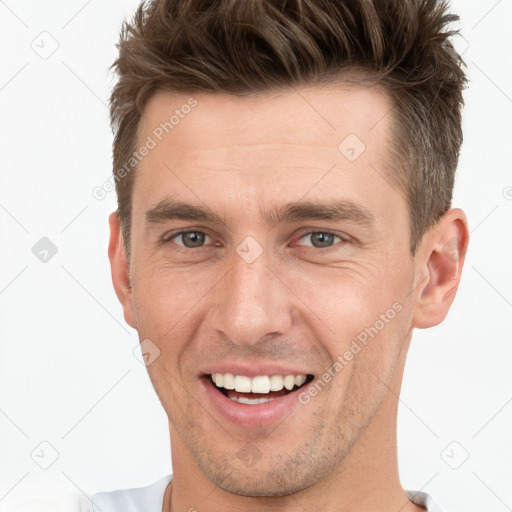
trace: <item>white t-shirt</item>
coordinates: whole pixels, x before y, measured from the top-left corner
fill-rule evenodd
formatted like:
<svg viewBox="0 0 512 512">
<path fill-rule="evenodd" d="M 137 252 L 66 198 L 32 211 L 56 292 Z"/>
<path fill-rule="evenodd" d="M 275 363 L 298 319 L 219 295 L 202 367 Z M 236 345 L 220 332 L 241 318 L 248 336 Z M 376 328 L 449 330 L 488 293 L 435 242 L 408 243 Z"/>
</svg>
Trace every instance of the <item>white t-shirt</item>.
<svg viewBox="0 0 512 512">
<path fill-rule="evenodd" d="M 83 496 L 64 497 L 59 499 L 37 499 L 9 509 L 8 512 L 162 512 L 163 499 L 166 487 L 172 479 L 172 474 L 168 474 L 149 486 L 108 492 L 95 493 L 90 500 Z M 425 507 L 428 512 L 443 512 L 442 508 L 425 492 L 405 491 L 410 500 L 416 504 Z"/>
</svg>

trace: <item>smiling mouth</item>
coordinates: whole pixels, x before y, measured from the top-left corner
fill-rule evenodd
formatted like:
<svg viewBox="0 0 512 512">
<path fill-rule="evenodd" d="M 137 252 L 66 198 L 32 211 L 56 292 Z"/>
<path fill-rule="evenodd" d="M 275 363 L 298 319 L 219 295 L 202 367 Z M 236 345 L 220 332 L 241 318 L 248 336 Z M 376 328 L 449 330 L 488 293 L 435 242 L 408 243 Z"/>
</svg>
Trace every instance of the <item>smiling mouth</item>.
<svg viewBox="0 0 512 512">
<path fill-rule="evenodd" d="M 248 405 L 255 405 L 269 402 L 281 397 L 294 393 L 302 387 L 306 385 L 313 380 L 314 376 L 310 374 L 296 375 L 277 375 L 267 376 L 263 375 L 252 378 L 241 375 L 214 373 L 205 376 L 211 385 L 219 392 L 231 400 L 240 403 Z"/>
</svg>

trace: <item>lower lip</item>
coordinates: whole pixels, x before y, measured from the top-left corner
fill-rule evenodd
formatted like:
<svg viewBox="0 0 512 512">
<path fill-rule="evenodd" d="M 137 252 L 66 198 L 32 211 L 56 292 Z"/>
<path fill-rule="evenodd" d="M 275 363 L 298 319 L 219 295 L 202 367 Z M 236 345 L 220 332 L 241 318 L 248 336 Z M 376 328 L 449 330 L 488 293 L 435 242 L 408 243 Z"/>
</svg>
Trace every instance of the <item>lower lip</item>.
<svg viewBox="0 0 512 512">
<path fill-rule="evenodd" d="M 300 405 L 297 394 L 304 389 L 297 390 L 281 397 L 276 398 L 268 402 L 253 405 L 240 403 L 230 399 L 217 389 L 208 376 L 200 379 L 202 386 L 213 405 L 223 419 L 233 424 L 244 427 L 260 427 L 269 426 L 281 421 L 293 410 L 293 408 Z"/>
</svg>

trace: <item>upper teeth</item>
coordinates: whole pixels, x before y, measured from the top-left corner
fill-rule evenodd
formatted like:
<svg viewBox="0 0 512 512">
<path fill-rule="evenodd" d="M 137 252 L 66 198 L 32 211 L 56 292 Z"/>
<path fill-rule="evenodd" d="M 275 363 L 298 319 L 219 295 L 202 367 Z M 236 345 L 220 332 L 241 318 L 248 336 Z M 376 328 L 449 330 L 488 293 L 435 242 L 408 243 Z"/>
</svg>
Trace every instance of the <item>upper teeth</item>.
<svg viewBox="0 0 512 512">
<path fill-rule="evenodd" d="M 234 390 L 238 392 L 253 393 L 268 393 L 271 391 L 279 391 L 285 388 L 290 391 L 295 386 L 301 386 L 307 379 L 307 375 L 285 375 L 287 376 L 275 375 L 269 376 L 263 375 L 252 378 L 240 375 L 235 375 L 228 373 L 216 373 L 211 376 L 217 387 L 221 387 L 230 390 Z"/>
</svg>

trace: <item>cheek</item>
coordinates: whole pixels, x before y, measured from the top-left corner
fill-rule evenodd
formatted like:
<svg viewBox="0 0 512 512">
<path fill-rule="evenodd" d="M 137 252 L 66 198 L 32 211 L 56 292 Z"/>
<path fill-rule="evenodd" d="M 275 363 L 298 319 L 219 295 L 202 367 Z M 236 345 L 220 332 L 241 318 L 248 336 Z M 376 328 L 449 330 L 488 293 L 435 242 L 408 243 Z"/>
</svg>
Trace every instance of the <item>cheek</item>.
<svg viewBox="0 0 512 512">
<path fill-rule="evenodd" d="M 315 332 L 328 354 L 330 361 L 338 362 L 336 374 L 342 379 L 335 379 L 340 388 L 347 390 L 350 381 L 350 386 L 360 400 L 362 396 L 371 396 L 373 387 L 381 381 L 376 380 L 375 374 L 387 379 L 395 365 L 408 332 L 411 321 L 410 297 L 407 297 L 412 279 L 401 267 L 400 274 L 396 268 L 374 267 L 368 265 L 364 267 L 355 267 L 343 269 L 330 269 L 306 278 L 304 274 L 295 281 L 298 295 L 303 298 L 307 308 L 303 308 L 303 315 L 307 315 L 307 322 L 317 326 Z"/>
<path fill-rule="evenodd" d="M 406 299 L 407 293 L 411 290 L 408 286 L 413 280 L 403 273 L 398 274 L 397 270 L 379 266 L 348 264 L 341 268 L 334 268 L 314 269 L 310 273 L 298 272 L 294 276 L 290 276 L 290 281 L 294 292 L 312 312 L 308 315 L 316 316 L 328 329 L 332 334 L 342 336 L 355 335 L 366 327 L 372 326 L 379 321 L 381 315 L 385 316 L 384 321 L 395 318 L 397 311 Z"/>
<path fill-rule="evenodd" d="M 408 272 L 407 263 L 400 265 L 389 263 L 396 260 L 387 257 L 385 261 L 365 260 L 357 261 L 348 261 L 338 266 L 322 266 L 304 263 L 276 266 L 275 271 L 286 285 L 280 282 L 269 281 L 269 286 L 276 286 L 275 292 L 281 294 L 280 301 L 296 313 L 300 323 L 308 324 L 333 360 L 348 349 L 355 340 L 362 344 L 378 339 L 386 339 L 396 333 L 404 315 L 400 310 L 404 309 L 412 278 Z M 155 342 L 161 350 L 177 352 L 186 341 L 191 339 L 192 333 L 202 325 L 208 331 L 208 315 L 216 308 L 223 308 L 221 301 L 230 294 L 217 293 L 220 288 L 231 285 L 228 274 L 225 281 L 226 267 L 220 264 L 204 265 L 194 265 L 179 268 L 160 264 L 139 267 L 140 271 L 133 276 L 133 302 L 140 338 L 148 338 Z"/>
<path fill-rule="evenodd" d="M 137 321 L 137 328 L 140 340 L 148 339 L 158 347 L 160 357 L 147 368 L 150 375 L 155 384 L 165 382 L 162 388 L 165 395 L 172 394 L 177 382 L 171 376 L 175 376 L 181 383 L 188 382 L 194 372 L 188 363 L 190 359 L 187 354 L 198 350 L 197 339 L 197 329 L 202 327 L 211 305 L 209 294 L 218 279 L 213 279 L 210 272 L 201 273 L 192 270 L 147 267 L 134 279 L 133 294 L 134 313 Z M 180 393 L 179 386 L 174 391 Z"/>
<path fill-rule="evenodd" d="M 161 337 L 171 330 L 178 329 L 182 323 L 186 323 L 188 316 L 206 295 L 211 286 L 208 286 L 209 279 L 207 273 L 184 269 L 168 268 L 164 266 L 155 266 L 147 265 L 138 273 L 134 276 L 133 285 L 133 298 L 135 314 L 137 318 L 139 329 L 143 331 L 148 330 Z"/>
</svg>

